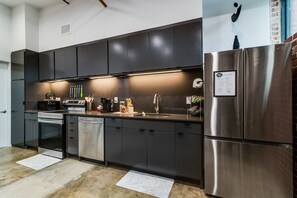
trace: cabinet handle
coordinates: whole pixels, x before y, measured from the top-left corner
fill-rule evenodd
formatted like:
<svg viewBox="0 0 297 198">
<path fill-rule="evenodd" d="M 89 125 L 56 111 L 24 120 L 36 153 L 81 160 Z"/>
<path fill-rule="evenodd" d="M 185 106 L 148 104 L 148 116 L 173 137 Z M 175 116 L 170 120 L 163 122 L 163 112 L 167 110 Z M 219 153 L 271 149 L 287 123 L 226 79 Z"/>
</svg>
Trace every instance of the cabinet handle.
<svg viewBox="0 0 297 198">
<path fill-rule="evenodd" d="M 177 135 L 182 136 L 185 134 L 182 132 L 178 132 Z"/>
</svg>

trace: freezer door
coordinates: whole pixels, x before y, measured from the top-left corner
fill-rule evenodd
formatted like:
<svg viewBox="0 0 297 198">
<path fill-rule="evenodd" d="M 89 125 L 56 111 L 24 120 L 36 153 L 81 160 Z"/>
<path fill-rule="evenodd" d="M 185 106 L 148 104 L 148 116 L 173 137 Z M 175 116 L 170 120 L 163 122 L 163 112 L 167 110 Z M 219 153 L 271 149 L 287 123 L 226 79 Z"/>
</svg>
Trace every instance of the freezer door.
<svg viewBox="0 0 297 198">
<path fill-rule="evenodd" d="M 205 139 L 205 192 L 208 194 L 221 197 L 236 198 L 240 197 L 243 198 L 281 198 L 279 197 L 288 198 L 293 197 L 293 172 L 292 149 L 286 147 L 245 143 L 224 141 L 219 140 Z"/>
<path fill-rule="evenodd" d="M 291 51 L 291 44 L 279 44 L 281 45 L 276 45 L 245 49 L 245 90 L 244 109 L 245 113 L 244 132 L 244 138 L 250 140 L 265 141 L 283 143 L 292 143 L 292 74 Z"/>
<path fill-rule="evenodd" d="M 205 101 L 204 121 L 205 125 L 205 135 L 210 136 L 224 137 L 233 138 L 242 138 L 243 134 L 242 129 L 243 131 L 243 78 L 242 65 L 243 61 L 242 54 L 242 50 L 234 50 L 230 51 L 211 53 L 205 54 L 205 64 L 204 75 L 205 85 L 204 89 Z M 237 74 L 236 85 L 236 97 L 214 97 L 214 91 L 213 93 L 214 85 L 214 71 L 229 71 L 231 70 L 235 70 Z"/>
</svg>

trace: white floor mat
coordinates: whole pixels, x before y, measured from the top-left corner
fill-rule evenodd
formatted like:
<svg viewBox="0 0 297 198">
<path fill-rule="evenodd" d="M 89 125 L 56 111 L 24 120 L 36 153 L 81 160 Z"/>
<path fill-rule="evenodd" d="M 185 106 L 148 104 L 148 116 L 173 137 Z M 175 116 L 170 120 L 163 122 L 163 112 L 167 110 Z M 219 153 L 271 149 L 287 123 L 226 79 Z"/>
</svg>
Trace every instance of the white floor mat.
<svg viewBox="0 0 297 198">
<path fill-rule="evenodd" d="M 62 160 L 52 157 L 46 156 L 41 154 L 37 154 L 37 155 L 30 157 L 16 162 L 19 164 L 30 168 L 36 170 L 40 170 L 44 168 L 54 164 L 61 161 Z"/>
<path fill-rule="evenodd" d="M 144 173 L 139 172 L 131 170 L 115 185 L 132 190 L 150 195 L 162 198 L 167 198 L 169 195 L 174 182 L 174 181 L 175 180 L 162 177 Z"/>
</svg>

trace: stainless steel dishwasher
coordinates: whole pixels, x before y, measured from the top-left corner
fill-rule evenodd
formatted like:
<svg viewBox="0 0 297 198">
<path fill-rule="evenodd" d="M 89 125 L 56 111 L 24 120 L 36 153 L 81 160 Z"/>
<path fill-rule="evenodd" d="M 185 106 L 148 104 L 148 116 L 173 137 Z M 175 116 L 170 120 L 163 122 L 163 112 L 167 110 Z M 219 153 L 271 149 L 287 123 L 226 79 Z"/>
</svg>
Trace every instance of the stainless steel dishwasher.
<svg viewBox="0 0 297 198">
<path fill-rule="evenodd" d="M 78 118 L 79 124 L 78 122 L 79 143 L 79 157 L 81 157 L 100 161 L 104 161 L 104 118 L 84 117 L 80 117 Z"/>
</svg>

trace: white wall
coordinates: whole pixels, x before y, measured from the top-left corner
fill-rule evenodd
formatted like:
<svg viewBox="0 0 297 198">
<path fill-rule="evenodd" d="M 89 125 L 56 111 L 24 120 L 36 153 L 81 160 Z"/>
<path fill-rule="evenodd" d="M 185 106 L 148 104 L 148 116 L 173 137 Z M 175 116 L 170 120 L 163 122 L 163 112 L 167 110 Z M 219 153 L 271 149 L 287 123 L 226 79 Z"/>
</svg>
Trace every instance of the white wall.
<svg viewBox="0 0 297 198">
<path fill-rule="evenodd" d="M 270 16 L 269 1 L 265 0 L 268 2 L 258 7 L 253 8 L 245 10 L 244 6 L 241 14 L 236 24 L 240 31 L 239 35 L 240 47 L 243 48 L 248 47 L 252 47 L 271 44 L 270 37 Z M 232 26 L 231 15 L 234 13 L 229 13 L 231 14 L 227 14 L 203 19 L 203 45 L 204 53 L 218 51 L 232 50 L 233 46 L 234 34 L 232 31 Z"/>
<path fill-rule="evenodd" d="M 11 46 L 12 51 L 14 51 L 21 50 L 26 48 L 26 42 L 25 35 L 26 37 L 25 26 L 25 6 L 23 3 L 22 5 L 15 7 L 12 10 L 12 14 L 11 31 L 12 35 Z"/>
<path fill-rule="evenodd" d="M 98 0 L 71 0 L 69 5 L 62 3 L 40 10 L 39 31 L 39 41 L 40 51 L 43 51 L 52 49 L 76 44 L 100 39 L 136 31 L 192 19 L 202 17 L 202 0 L 189 0 L 185 1 L 175 0 L 124 0 L 106 0 L 108 7 L 104 9 Z M 60 26 L 68 23 L 72 24 L 72 30 L 71 34 L 60 36 Z"/>
<path fill-rule="evenodd" d="M 0 61 L 10 62 L 11 40 L 11 9 L 1 4 L 0 5 L 0 47 Z"/>
<path fill-rule="evenodd" d="M 28 49 L 39 52 L 39 11 L 35 8 L 27 4 L 25 4 L 25 41 L 26 49 Z"/>
</svg>

